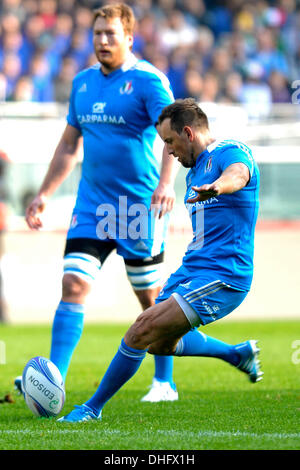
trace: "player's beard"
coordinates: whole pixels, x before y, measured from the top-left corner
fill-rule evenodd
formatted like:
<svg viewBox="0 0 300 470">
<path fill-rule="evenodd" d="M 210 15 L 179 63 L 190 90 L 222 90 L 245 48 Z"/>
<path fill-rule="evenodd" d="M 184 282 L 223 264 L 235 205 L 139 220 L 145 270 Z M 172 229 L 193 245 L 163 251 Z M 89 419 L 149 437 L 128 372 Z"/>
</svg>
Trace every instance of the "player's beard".
<svg viewBox="0 0 300 470">
<path fill-rule="evenodd" d="M 96 54 L 98 60 L 103 67 L 104 72 L 108 73 L 117 69 L 121 68 L 123 64 L 126 60 L 130 52 L 126 49 L 122 50 L 109 50 L 106 54 L 100 53 Z"/>
<path fill-rule="evenodd" d="M 180 162 L 184 168 L 190 168 L 194 167 L 196 160 L 194 151 L 191 149 L 190 153 L 187 158 L 183 159 L 180 159 Z"/>
</svg>

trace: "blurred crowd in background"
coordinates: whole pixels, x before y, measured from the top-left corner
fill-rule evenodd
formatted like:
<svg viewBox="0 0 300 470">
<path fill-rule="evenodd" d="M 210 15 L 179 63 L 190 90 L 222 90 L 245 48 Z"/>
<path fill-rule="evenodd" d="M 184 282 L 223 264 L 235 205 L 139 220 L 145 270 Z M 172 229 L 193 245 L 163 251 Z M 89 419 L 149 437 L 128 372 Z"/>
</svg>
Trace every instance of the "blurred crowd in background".
<svg viewBox="0 0 300 470">
<path fill-rule="evenodd" d="M 191 0 L 130 0 L 125 2 L 133 8 L 137 19 L 134 47 L 134 54 L 148 60 L 168 75 L 176 98 L 191 96 L 202 102 L 249 103 L 291 103 L 292 83 L 300 77 L 300 0 L 253 1 L 229 0 L 225 1 Z M 92 39 L 92 13 L 95 8 L 115 1 L 73 0 L 1 0 L 0 5 L 0 101 L 68 102 L 73 77 L 79 71 L 97 62 L 93 52 Z"/>
</svg>

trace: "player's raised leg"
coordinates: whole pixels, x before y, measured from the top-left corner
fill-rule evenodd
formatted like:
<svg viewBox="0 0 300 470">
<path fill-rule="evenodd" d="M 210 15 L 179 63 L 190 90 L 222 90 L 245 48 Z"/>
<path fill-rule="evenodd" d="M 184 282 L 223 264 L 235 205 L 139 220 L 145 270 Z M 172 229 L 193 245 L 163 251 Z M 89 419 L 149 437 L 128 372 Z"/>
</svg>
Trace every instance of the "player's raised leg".
<svg viewBox="0 0 300 470">
<path fill-rule="evenodd" d="M 185 313 L 193 329 L 181 338 L 178 342 L 175 353 L 176 356 L 194 356 L 213 357 L 221 359 L 233 366 L 246 373 L 250 381 L 254 383 L 261 380 L 263 374 L 260 369 L 260 362 L 258 358 L 259 351 L 256 340 L 249 340 L 239 344 L 233 345 L 207 335 L 195 328 L 217 320 L 227 315 L 239 306 L 248 293 L 229 288 L 225 283 L 218 280 L 205 284 L 201 278 L 197 278 L 188 285 L 178 287 L 176 292 L 172 294 Z"/>
</svg>

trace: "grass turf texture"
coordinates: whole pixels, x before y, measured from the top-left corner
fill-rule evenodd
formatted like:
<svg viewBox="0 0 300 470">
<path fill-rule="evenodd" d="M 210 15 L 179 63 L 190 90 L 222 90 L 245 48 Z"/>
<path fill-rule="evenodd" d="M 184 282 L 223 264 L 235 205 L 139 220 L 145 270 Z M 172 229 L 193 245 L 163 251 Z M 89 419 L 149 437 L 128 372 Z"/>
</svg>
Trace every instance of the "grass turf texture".
<svg viewBox="0 0 300 470">
<path fill-rule="evenodd" d="M 148 355 L 137 373 L 112 399 L 104 408 L 102 422 L 62 425 L 54 419 L 35 418 L 26 406 L 22 396 L 17 395 L 13 388 L 13 378 L 21 374 L 26 361 L 36 355 L 49 356 L 50 326 L 0 326 L 0 339 L 6 345 L 6 364 L 0 364 L 0 398 L 10 393 L 15 403 L 0 403 L 0 450 L 20 449 L 75 449 L 146 450 L 257 449 L 300 449 L 300 365 L 292 360 L 294 340 L 300 340 L 299 321 L 239 322 L 225 321 L 206 327 L 203 331 L 222 340 L 234 344 L 250 338 L 259 339 L 260 357 L 265 375 L 262 382 L 252 385 L 244 374 L 220 360 L 208 358 L 174 358 L 174 376 L 179 392 L 179 402 L 150 404 L 139 402 L 152 380 L 153 368 L 153 359 Z M 66 385 L 66 401 L 62 414 L 69 412 L 75 404 L 80 404 L 90 397 L 116 351 L 127 325 L 87 325 L 81 341 L 73 357 Z"/>
</svg>

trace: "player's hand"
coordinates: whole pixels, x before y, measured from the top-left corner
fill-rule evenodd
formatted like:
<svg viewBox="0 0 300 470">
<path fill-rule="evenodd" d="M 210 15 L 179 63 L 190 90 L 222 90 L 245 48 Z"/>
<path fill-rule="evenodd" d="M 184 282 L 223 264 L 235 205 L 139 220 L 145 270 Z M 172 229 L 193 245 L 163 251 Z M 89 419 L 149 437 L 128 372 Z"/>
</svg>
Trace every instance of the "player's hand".
<svg viewBox="0 0 300 470">
<path fill-rule="evenodd" d="M 34 230 L 39 230 L 43 225 L 39 215 L 44 211 L 46 204 L 46 198 L 42 196 L 38 195 L 37 195 L 26 209 L 25 218 L 27 223 L 29 227 L 30 228 Z"/>
<path fill-rule="evenodd" d="M 220 188 L 218 184 L 216 183 L 212 183 L 210 184 L 206 184 L 199 187 L 193 186 L 192 189 L 198 194 L 194 197 L 187 199 L 186 203 L 194 203 L 200 201 L 204 201 L 211 198 L 211 197 L 215 197 L 219 195 L 220 193 Z"/>
<path fill-rule="evenodd" d="M 154 211 L 154 216 L 159 218 L 159 219 L 172 210 L 175 202 L 175 192 L 172 184 L 162 184 L 160 183 L 152 194 L 150 211 Z"/>
</svg>

